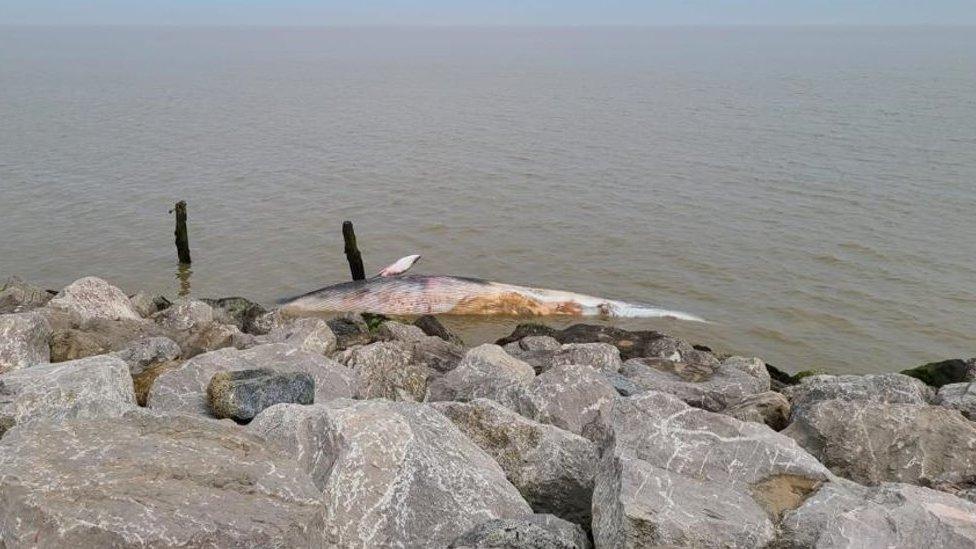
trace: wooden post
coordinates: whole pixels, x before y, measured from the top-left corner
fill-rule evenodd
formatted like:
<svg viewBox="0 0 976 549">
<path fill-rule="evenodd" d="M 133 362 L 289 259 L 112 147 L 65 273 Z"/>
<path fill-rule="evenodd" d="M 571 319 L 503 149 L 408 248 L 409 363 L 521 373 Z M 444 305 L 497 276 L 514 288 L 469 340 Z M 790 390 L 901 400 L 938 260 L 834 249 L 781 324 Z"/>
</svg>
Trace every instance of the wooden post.
<svg viewBox="0 0 976 549">
<path fill-rule="evenodd" d="M 342 230 L 345 246 L 344 250 L 350 267 L 351 275 L 353 280 L 365 280 L 365 272 L 362 259 L 361 254 L 357 246 L 356 239 L 352 222 L 348 221 L 344 221 L 342 225 Z"/>
<path fill-rule="evenodd" d="M 191 260 L 188 239 L 188 235 L 186 223 L 187 219 L 186 206 L 186 202 L 181 200 L 175 204 L 174 209 L 169 211 L 171 213 L 175 211 L 175 240 L 180 264 L 191 264 Z"/>
</svg>

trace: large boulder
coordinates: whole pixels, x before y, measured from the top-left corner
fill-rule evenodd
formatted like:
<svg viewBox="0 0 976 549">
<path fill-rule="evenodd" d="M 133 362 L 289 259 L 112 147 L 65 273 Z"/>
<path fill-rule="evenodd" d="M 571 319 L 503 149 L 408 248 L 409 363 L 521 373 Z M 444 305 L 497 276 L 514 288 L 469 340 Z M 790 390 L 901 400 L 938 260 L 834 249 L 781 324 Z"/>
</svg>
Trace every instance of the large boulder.
<svg viewBox="0 0 976 549">
<path fill-rule="evenodd" d="M 254 323 L 267 312 L 262 306 L 242 297 L 224 297 L 220 298 L 205 298 L 201 300 L 212 308 L 214 321 L 235 326 L 244 333 L 254 333 Z"/>
<path fill-rule="evenodd" d="M 900 373 L 919 379 L 930 386 L 938 388 L 951 383 L 971 382 L 976 381 L 976 357 L 967 359 L 953 359 L 930 363 L 910 369 L 904 370 Z"/>
<path fill-rule="evenodd" d="M 742 421 L 750 421 L 760 423 L 764 423 L 776 431 L 781 431 L 787 427 L 791 413 L 790 401 L 782 394 L 774 391 L 768 391 L 747 396 L 732 404 L 721 412 Z"/>
<path fill-rule="evenodd" d="M 839 400 L 884 403 L 926 404 L 934 400 L 934 391 L 919 380 L 900 374 L 888 374 L 854 375 L 816 375 L 803 378 L 800 384 L 785 388 L 783 392 L 791 401 L 794 414 L 817 402 L 835 399 Z"/>
<path fill-rule="evenodd" d="M 10 277 L 7 281 L 0 285 L 0 314 L 18 313 L 25 312 L 41 307 L 47 304 L 53 296 L 43 288 L 26 282 L 16 277 Z"/>
<path fill-rule="evenodd" d="M 780 526 L 781 534 L 778 547 L 815 547 L 819 549 L 873 548 L 877 547 L 900 548 L 976 548 L 976 504 L 935 490 L 903 484 L 888 483 L 875 487 L 864 487 L 850 483 L 833 482 L 826 485 L 796 509 L 786 512 Z"/>
<path fill-rule="evenodd" d="M 936 397 L 936 404 L 953 409 L 958 410 L 967 418 L 976 422 L 976 382 L 964 382 L 943 385 L 939 390 Z"/>
<path fill-rule="evenodd" d="M 153 315 L 153 320 L 164 329 L 174 332 L 181 332 L 200 331 L 214 322 L 214 312 L 211 306 L 200 300 L 183 298 L 177 301 L 172 306 Z"/>
<path fill-rule="evenodd" d="M 508 354 L 498 345 L 485 344 L 469 350 L 454 369 L 430 383 L 427 395 L 427 401 L 466 401 L 481 397 L 495 400 L 506 405 L 513 405 L 518 400 L 521 389 L 534 378 L 535 372 L 530 365 Z"/>
<path fill-rule="evenodd" d="M 74 319 L 83 324 L 93 319 L 118 320 L 141 320 L 141 316 L 134 308 L 124 292 L 100 278 L 94 277 L 87 277 L 75 281 L 66 287 L 51 300 L 47 306 L 52 309 L 65 312 L 71 315 Z"/>
<path fill-rule="evenodd" d="M 116 357 L 120 358 L 127 364 L 132 375 L 139 375 L 155 364 L 174 361 L 180 357 L 182 351 L 177 343 L 167 337 L 148 337 L 132 343 L 124 349 L 111 353 Z"/>
<path fill-rule="evenodd" d="M 345 401 L 302 407 L 295 405 L 275 405 L 259 415 L 249 427 L 296 456 L 321 483 L 325 509 L 327 542 L 339 547 L 444 546 L 476 525 L 495 518 L 516 518 L 529 514 L 531 510 L 494 460 L 475 445 L 444 416 L 425 404 L 372 400 L 355 402 Z"/>
<path fill-rule="evenodd" d="M 494 519 L 478 525 L 453 541 L 449 547 L 451 549 L 589 549 L 591 545 L 585 531 L 578 525 L 547 514 L 536 514 L 517 519 Z"/>
<path fill-rule="evenodd" d="M 72 419 L 90 419 L 119 416 L 136 406 L 132 382 L 127 365 L 120 359 L 107 356 L 100 356 L 60 363 L 40 365 L 0 375 L 0 436 L 12 426 L 41 419 L 61 421 Z"/>
<path fill-rule="evenodd" d="M 674 395 L 693 406 L 711 411 L 722 411 L 731 404 L 741 401 L 745 397 L 770 390 L 770 379 L 762 362 L 757 359 L 744 359 L 740 357 L 732 357 L 720 363 L 716 362 L 711 364 L 676 362 L 661 358 L 642 358 L 627 360 L 620 373 L 643 389 L 665 392 Z"/>
<path fill-rule="evenodd" d="M 554 366 L 534 379 L 520 394 L 517 409 L 525 416 L 540 422 L 550 424 L 575 434 L 581 435 L 592 440 L 602 438 L 602 434 L 598 429 L 594 430 L 593 425 L 601 425 L 602 416 L 618 396 L 617 390 L 605 377 L 589 366 L 571 365 Z"/>
<path fill-rule="evenodd" d="M 527 419 L 491 400 L 477 399 L 467 403 L 451 402 L 432 403 L 433 407 L 445 415 L 479 447 L 493 457 L 505 472 L 508 478 L 537 513 L 549 513 L 579 524 L 589 525 L 593 478 L 598 460 L 597 449 L 590 441 L 561 429 Z"/>
<path fill-rule="evenodd" d="M 377 339 L 385 341 L 402 341 L 407 342 L 423 340 L 429 336 L 419 327 L 390 320 L 385 320 L 376 328 L 375 333 Z"/>
<path fill-rule="evenodd" d="M 294 462 L 269 450 L 265 441 L 230 424 L 186 416 L 159 416 L 137 409 L 120 418 L 72 420 L 60 423 L 40 422 L 12 429 L 0 443 L 0 546 L 11 547 L 321 547 L 323 526 L 319 493 L 307 475 Z"/>
<path fill-rule="evenodd" d="M 213 415 L 217 418 L 228 418 L 240 423 L 248 422 L 265 409 L 276 404 L 289 403 L 308 405 L 314 403 L 314 379 L 306 372 L 278 372 L 268 369 L 216 372 L 207 388 L 207 395 Z"/>
<path fill-rule="evenodd" d="M 884 482 L 903 482 L 922 485 L 952 492 L 976 488 L 976 423 L 967 420 L 957 411 L 938 406 L 899 403 L 895 404 L 858 400 L 851 401 L 835 399 L 815 403 L 793 413 L 793 423 L 782 433 L 791 437 L 838 475 L 863 484 L 878 484 Z"/>
<path fill-rule="evenodd" d="M 420 401 L 424 400 L 430 382 L 445 368 L 449 368 L 460 359 L 461 350 L 437 337 L 422 336 L 422 339 L 410 341 L 386 341 L 350 348 L 336 355 L 336 359 L 357 373 L 361 384 L 360 397 L 365 398 L 385 398 L 393 400 Z"/>
<path fill-rule="evenodd" d="M 536 373 L 540 373 L 550 367 L 552 358 L 555 353 L 562 346 L 559 342 L 553 338 L 548 336 L 528 336 L 521 339 L 506 344 L 502 347 L 507 353 L 527 363 L 532 366 Z"/>
<path fill-rule="evenodd" d="M 298 350 L 286 344 L 267 344 L 244 350 L 227 348 L 199 355 L 157 376 L 150 390 L 147 404 L 149 408 L 170 413 L 185 413 L 211 416 L 211 410 L 207 400 L 206 389 L 213 375 L 222 371 L 236 371 L 261 368 L 282 372 L 304 372 L 310 374 L 315 381 L 315 402 L 327 402 L 337 398 L 352 397 L 358 392 L 358 380 L 352 371 L 323 356 Z"/>
<path fill-rule="evenodd" d="M 49 340 L 52 331 L 50 325 L 43 315 L 35 312 L 20 313 L 0 315 L 0 374 L 14 370 L 50 361 L 50 353 Z"/>
<path fill-rule="evenodd" d="M 163 337 L 167 332 L 153 323 L 143 320 L 126 320 L 92 319 L 84 323 L 81 329 L 75 323 L 65 324 L 53 315 L 47 315 L 52 321 L 53 331 L 50 338 L 51 362 L 60 362 L 123 350 L 138 341 L 153 337 Z"/>
<path fill-rule="evenodd" d="M 456 334 L 442 324 L 435 316 L 429 315 L 422 315 L 415 320 L 413 325 L 421 329 L 426 335 L 438 337 L 450 343 L 461 346 L 464 344 L 462 339 Z"/>
<path fill-rule="evenodd" d="M 337 338 L 329 326 L 324 320 L 316 318 L 298 318 L 293 321 L 278 323 L 274 325 L 265 338 L 268 342 L 277 343 L 286 343 L 305 351 L 328 356 L 334 352 L 337 346 Z"/>
</svg>

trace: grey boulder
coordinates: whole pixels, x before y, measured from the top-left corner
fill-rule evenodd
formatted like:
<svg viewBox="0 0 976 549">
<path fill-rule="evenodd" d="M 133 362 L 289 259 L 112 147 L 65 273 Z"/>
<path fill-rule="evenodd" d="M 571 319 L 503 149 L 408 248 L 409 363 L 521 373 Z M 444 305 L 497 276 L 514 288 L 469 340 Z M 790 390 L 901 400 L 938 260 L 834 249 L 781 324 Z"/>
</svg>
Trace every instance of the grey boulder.
<svg viewBox="0 0 976 549">
<path fill-rule="evenodd" d="M 127 365 L 120 359 L 107 356 L 98 356 L 67 362 L 40 365 L 0 375 L 0 437 L 8 429 L 16 425 L 43 419 L 58 421 L 73 419 L 90 419 L 119 416 L 136 406 L 133 386 Z"/>
<path fill-rule="evenodd" d="M 37 423 L 13 429 L 0 443 L 0 546 L 9 547 L 324 547 L 322 513 L 318 490 L 296 463 L 269 450 L 265 441 L 230 424 L 186 416 L 159 416 L 137 409 L 120 418 Z"/>
<path fill-rule="evenodd" d="M 216 372 L 267 368 L 280 372 L 305 372 L 315 380 L 315 402 L 326 402 L 337 398 L 352 397 L 358 392 L 358 380 L 353 372 L 339 364 L 323 356 L 298 350 L 286 344 L 267 344 L 244 350 L 226 348 L 199 355 L 160 375 L 155 380 L 149 392 L 147 404 L 149 408 L 167 413 L 183 413 L 212 416 L 205 389 Z"/>
<path fill-rule="evenodd" d="M 262 306 L 242 297 L 223 297 L 221 298 L 205 298 L 201 300 L 212 308 L 214 320 L 221 323 L 235 326 L 244 333 L 254 333 L 254 323 L 267 312 Z"/>
<path fill-rule="evenodd" d="M 748 421 L 760 423 L 764 423 L 774 430 L 780 431 L 786 428 L 790 420 L 791 408 L 789 400 L 783 394 L 773 391 L 768 391 L 747 396 L 725 408 L 722 413 L 743 421 Z"/>
<path fill-rule="evenodd" d="M 285 343 L 302 350 L 327 356 L 334 352 L 337 346 L 337 338 L 329 326 L 324 320 L 315 318 L 300 318 L 290 322 L 276 323 L 266 337 L 267 341 L 273 343 Z"/>
<path fill-rule="evenodd" d="M 306 405 L 312 404 L 314 400 L 314 379 L 306 372 L 278 372 L 268 369 L 255 369 L 227 372 L 218 372 L 212 377 L 207 389 L 207 394 L 214 417 L 219 419 L 228 418 L 240 423 L 248 422 L 265 409 L 276 404 L 291 403 Z"/>
<path fill-rule="evenodd" d="M 467 403 L 451 402 L 433 402 L 432 406 L 453 421 L 458 428 L 483 450 L 493 457 L 505 472 L 508 478 L 537 513 L 549 513 L 575 523 L 588 525 L 590 521 L 590 504 L 593 487 L 593 477 L 599 459 L 597 449 L 590 441 L 561 429 L 527 419 L 491 400 L 477 399 Z"/>
<path fill-rule="evenodd" d="M 134 342 L 124 349 L 112 353 L 112 355 L 123 360 L 127 364 L 132 375 L 137 375 L 156 364 L 173 361 L 179 358 L 182 352 L 180 346 L 169 338 L 156 336 L 145 338 Z"/>
<path fill-rule="evenodd" d="M 96 319 L 115 320 L 141 320 L 141 317 L 132 305 L 127 296 L 120 289 L 97 277 L 85 277 L 70 284 L 48 302 L 47 306 L 53 310 L 66 312 L 82 325 Z"/>
<path fill-rule="evenodd" d="M 690 405 L 710 411 L 722 411 L 731 404 L 740 401 L 745 397 L 770 390 L 770 378 L 759 359 L 743 359 L 739 357 L 732 357 L 720 363 L 687 363 L 658 358 L 642 358 L 628 360 L 621 370 L 622 374 L 644 390 L 662 391 L 676 396 Z M 761 368 L 755 367 L 757 361 Z"/>
<path fill-rule="evenodd" d="M 474 549 L 589 549 L 591 545 L 585 531 L 578 525 L 547 514 L 536 514 L 517 519 L 494 519 L 478 525 L 453 541 L 449 547 L 453 549 L 469 548 Z"/>
<path fill-rule="evenodd" d="M 21 313 L 0 315 L 0 373 L 7 372 L 50 361 L 50 354 L 49 339 L 53 330 L 44 316 L 36 312 Z"/>
<path fill-rule="evenodd" d="M 784 388 L 783 392 L 791 401 L 794 414 L 806 407 L 820 401 L 831 400 L 858 401 L 884 403 L 927 404 L 934 399 L 934 391 L 919 380 L 902 374 L 889 373 L 888 374 L 852 375 L 816 375 L 803 378 L 799 384 Z"/>
<path fill-rule="evenodd" d="M 460 337 L 445 326 L 434 316 L 430 315 L 422 315 L 415 320 L 413 325 L 421 329 L 427 336 L 434 336 L 456 345 L 464 345 L 463 341 Z"/>
<path fill-rule="evenodd" d="M 11 277 L 0 286 L 0 314 L 18 313 L 25 312 L 45 306 L 53 296 L 43 288 L 26 282 L 16 277 Z"/>
<path fill-rule="evenodd" d="M 450 361 L 459 359 L 461 350 L 447 349 L 453 346 L 435 337 L 423 336 L 422 340 L 408 341 L 386 341 L 350 348 L 336 355 L 336 359 L 355 372 L 360 379 L 361 387 L 359 395 L 363 398 L 386 398 L 391 400 L 422 401 L 425 397 L 430 382 Z"/>
<path fill-rule="evenodd" d="M 938 391 L 935 402 L 942 406 L 958 410 L 968 419 L 976 421 L 976 383 L 970 382 L 963 382 L 943 385 Z"/>
<path fill-rule="evenodd" d="M 489 398 L 506 405 L 513 405 L 519 397 L 521 390 L 536 376 L 533 368 L 526 363 L 508 354 L 499 345 L 485 344 L 467 351 L 456 367 L 447 373 L 430 383 L 426 397 L 428 401 L 466 401 L 478 398 Z"/>
<path fill-rule="evenodd" d="M 601 439 L 603 434 L 593 426 L 602 425 L 602 417 L 619 394 L 611 383 L 602 375 L 589 366 L 571 365 L 560 365 L 551 368 L 534 379 L 520 394 L 517 410 L 524 415 L 537 421 L 549 424 L 593 440 Z"/>
</svg>

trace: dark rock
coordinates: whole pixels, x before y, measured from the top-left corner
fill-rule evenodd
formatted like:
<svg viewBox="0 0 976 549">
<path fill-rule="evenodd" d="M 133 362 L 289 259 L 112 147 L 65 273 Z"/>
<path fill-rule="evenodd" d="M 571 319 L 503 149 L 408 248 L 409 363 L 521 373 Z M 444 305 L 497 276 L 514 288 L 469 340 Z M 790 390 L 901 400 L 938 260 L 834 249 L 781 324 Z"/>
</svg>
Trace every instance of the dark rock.
<svg viewBox="0 0 976 549">
<path fill-rule="evenodd" d="M 454 540 L 449 547 L 454 549 L 589 549 L 591 545 L 585 531 L 578 525 L 547 514 L 536 514 L 518 519 L 494 519 L 481 524 Z"/>
<path fill-rule="evenodd" d="M 423 315 L 415 320 L 413 324 L 422 330 L 426 335 L 438 337 L 448 342 L 460 345 L 464 344 L 461 338 L 443 325 L 435 316 L 429 315 Z"/>
<path fill-rule="evenodd" d="M 953 359 L 930 363 L 910 369 L 904 370 L 900 373 L 919 379 L 930 386 L 938 388 L 946 384 L 976 381 L 976 357 L 968 359 Z"/>
<path fill-rule="evenodd" d="M 373 342 L 373 337 L 364 321 L 360 318 L 347 316 L 330 319 L 327 322 L 337 339 L 337 350 L 344 350 L 356 345 L 365 345 Z"/>
<path fill-rule="evenodd" d="M 252 331 L 255 320 L 267 312 L 262 306 L 242 297 L 224 297 L 222 298 L 209 298 L 200 300 L 211 306 L 214 312 L 214 320 L 221 323 L 234 325 L 244 333 L 255 333 Z"/>
<path fill-rule="evenodd" d="M 302 372 L 279 372 L 269 369 L 253 369 L 218 373 L 213 376 L 207 389 L 207 393 L 214 416 L 218 418 L 229 418 L 239 422 L 248 422 L 264 409 L 276 404 L 291 403 L 306 405 L 312 404 L 314 400 L 314 380 L 309 374 Z"/>
<path fill-rule="evenodd" d="M 706 347 L 694 348 L 691 344 L 656 331 L 630 331 L 610 326 L 583 324 L 577 324 L 561 330 L 538 324 L 519 324 L 512 334 L 498 340 L 496 344 L 505 345 L 530 336 L 550 336 L 562 344 L 575 343 L 608 343 L 618 348 L 622 360 L 641 357 L 656 357 L 677 360 L 712 363 L 718 362 Z"/>
<path fill-rule="evenodd" d="M 526 337 L 535 336 L 549 336 L 553 337 L 560 331 L 544 325 L 533 323 L 525 323 L 517 325 L 514 331 L 509 335 L 499 339 L 495 343 L 500 346 L 504 346 L 510 343 L 516 342 Z"/>
<path fill-rule="evenodd" d="M 793 385 L 799 382 L 799 380 L 794 378 L 794 376 L 783 371 L 768 363 L 765 363 L 766 370 L 769 374 L 772 381 L 779 384 L 782 386 Z"/>
<path fill-rule="evenodd" d="M 621 396 L 631 396 L 639 393 L 643 391 L 640 387 L 631 380 L 619 373 L 608 374 L 604 373 L 604 377 L 609 381 Z"/>
</svg>

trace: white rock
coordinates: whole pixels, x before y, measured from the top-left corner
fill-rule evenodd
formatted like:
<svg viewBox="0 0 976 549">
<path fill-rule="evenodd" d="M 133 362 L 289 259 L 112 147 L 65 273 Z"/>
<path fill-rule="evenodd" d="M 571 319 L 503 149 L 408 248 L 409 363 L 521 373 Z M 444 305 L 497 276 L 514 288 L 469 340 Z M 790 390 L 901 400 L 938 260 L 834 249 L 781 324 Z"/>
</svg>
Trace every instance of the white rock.
<svg viewBox="0 0 976 549">
<path fill-rule="evenodd" d="M 140 320 L 141 316 L 134 308 L 124 292 L 100 278 L 94 277 L 85 277 L 74 282 L 67 286 L 49 302 L 47 306 L 52 309 L 66 312 L 82 324 L 93 319 L 120 320 Z"/>
</svg>

